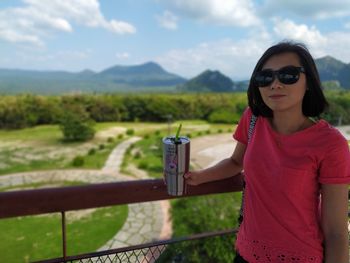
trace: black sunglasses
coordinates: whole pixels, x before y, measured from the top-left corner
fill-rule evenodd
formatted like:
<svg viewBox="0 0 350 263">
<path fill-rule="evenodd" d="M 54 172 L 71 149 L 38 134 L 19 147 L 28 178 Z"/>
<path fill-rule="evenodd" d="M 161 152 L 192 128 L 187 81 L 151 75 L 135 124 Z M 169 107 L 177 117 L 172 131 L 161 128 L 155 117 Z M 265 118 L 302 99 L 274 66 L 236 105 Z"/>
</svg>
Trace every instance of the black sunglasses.
<svg viewBox="0 0 350 263">
<path fill-rule="evenodd" d="M 300 77 L 300 73 L 305 73 L 305 69 L 303 67 L 291 66 L 286 66 L 276 71 L 275 71 L 271 69 L 266 69 L 256 72 L 253 79 L 255 83 L 258 87 L 265 87 L 269 85 L 274 81 L 276 76 L 281 83 L 286 84 L 292 84 L 296 83 L 299 79 Z"/>
</svg>

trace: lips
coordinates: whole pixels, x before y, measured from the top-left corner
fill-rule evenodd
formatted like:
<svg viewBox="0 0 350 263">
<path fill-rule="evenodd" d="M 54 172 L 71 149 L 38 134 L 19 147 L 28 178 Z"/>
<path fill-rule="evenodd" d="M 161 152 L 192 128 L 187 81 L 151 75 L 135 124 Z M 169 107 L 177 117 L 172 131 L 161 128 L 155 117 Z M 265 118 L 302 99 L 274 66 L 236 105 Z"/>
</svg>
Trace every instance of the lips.
<svg viewBox="0 0 350 263">
<path fill-rule="evenodd" d="M 279 94 L 273 94 L 275 95 L 270 95 L 269 98 L 274 99 L 278 99 L 286 96 L 287 95 Z"/>
</svg>

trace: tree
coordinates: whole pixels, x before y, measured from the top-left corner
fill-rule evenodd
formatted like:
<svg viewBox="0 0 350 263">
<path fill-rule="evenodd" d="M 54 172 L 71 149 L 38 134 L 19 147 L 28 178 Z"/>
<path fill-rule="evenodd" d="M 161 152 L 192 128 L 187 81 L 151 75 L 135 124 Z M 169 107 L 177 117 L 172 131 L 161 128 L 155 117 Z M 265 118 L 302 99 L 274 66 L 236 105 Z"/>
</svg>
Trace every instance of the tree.
<svg viewBox="0 0 350 263">
<path fill-rule="evenodd" d="M 60 123 L 60 129 L 62 130 L 65 141 L 85 141 L 93 138 L 95 134 L 95 131 L 93 127 L 94 123 L 89 117 L 89 116 L 83 107 L 78 105 L 68 105 L 70 106 L 65 106 L 62 115 Z"/>
</svg>

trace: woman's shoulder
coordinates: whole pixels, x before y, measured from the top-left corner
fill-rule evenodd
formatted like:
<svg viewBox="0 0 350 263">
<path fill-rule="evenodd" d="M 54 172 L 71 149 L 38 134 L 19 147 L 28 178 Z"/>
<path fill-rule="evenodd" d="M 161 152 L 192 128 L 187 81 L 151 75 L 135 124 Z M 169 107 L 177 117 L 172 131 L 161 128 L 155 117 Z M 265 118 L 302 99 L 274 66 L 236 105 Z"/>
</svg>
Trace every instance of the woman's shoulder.
<svg viewBox="0 0 350 263">
<path fill-rule="evenodd" d="M 243 116 L 245 116 L 249 117 L 253 115 L 251 108 L 249 106 L 247 107 L 246 108 L 243 113 Z"/>
<path fill-rule="evenodd" d="M 348 143 L 346 139 L 342 134 L 337 128 L 333 126 L 325 120 L 322 119 L 316 123 L 313 130 L 314 130 L 318 137 L 323 140 L 325 144 L 335 146 L 344 145 L 348 145 Z"/>
<path fill-rule="evenodd" d="M 343 136 L 336 127 L 330 124 L 330 123 L 323 119 L 320 119 L 315 125 L 317 126 L 317 130 L 319 130 L 319 132 L 327 134 L 330 136 L 339 137 L 343 137 Z"/>
<path fill-rule="evenodd" d="M 243 112 L 243 114 L 241 116 L 241 122 L 245 123 L 249 123 L 250 120 L 253 114 L 250 108 L 251 107 L 247 107 Z"/>
</svg>

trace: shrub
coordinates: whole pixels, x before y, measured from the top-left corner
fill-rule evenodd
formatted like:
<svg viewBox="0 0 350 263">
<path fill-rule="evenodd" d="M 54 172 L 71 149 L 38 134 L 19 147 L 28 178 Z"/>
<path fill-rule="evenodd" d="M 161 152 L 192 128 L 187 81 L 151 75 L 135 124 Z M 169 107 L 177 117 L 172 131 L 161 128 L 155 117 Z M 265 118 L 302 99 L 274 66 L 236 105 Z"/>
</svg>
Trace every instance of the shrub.
<svg viewBox="0 0 350 263">
<path fill-rule="evenodd" d="M 88 155 L 94 155 L 96 153 L 96 149 L 95 148 L 91 148 L 88 153 Z"/>
<path fill-rule="evenodd" d="M 104 144 L 100 144 L 99 147 L 100 151 L 101 150 L 105 149 L 105 145 Z"/>
<path fill-rule="evenodd" d="M 137 151 L 134 155 L 135 160 L 136 159 L 140 159 L 142 156 L 141 152 L 139 151 Z"/>
<path fill-rule="evenodd" d="M 230 111 L 226 109 L 217 109 L 210 114 L 208 118 L 208 121 L 212 123 L 229 123 L 229 124 L 238 122 L 240 118 L 239 114 L 238 114 L 235 112 Z"/>
<path fill-rule="evenodd" d="M 85 161 L 84 159 L 85 158 L 81 156 L 77 156 L 73 159 L 72 164 L 74 167 L 79 167 L 83 166 Z"/>
<path fill-rule="evenodd" d="M 150 135 L 148 134 L 146 134 L 142 137 L 145 139 L 149 139 L 150 137 Z"/>
<path fill-rule="evenodd" d="M 240 202 L 240 193 L 229 193 L 231 194 L 210 195 L 198 197 L 179 199 L 172 201 L 172 216 L 174 237 L 184 236 L 195 233 L 207 232 L 233 228 L 237 225 L 238 206 Z M 213 238 L 209 238 L 188 242 L 181 242 L 176 245 L 169 246 L 158 261 L 162 262 L 182 262 L 201 263 L 224 262 L 233 262 L 234 252 L 232 245 L 234 242 L 234 238 L 231 234 L 230 236 L 225 236 Z"/>
<path fill-rule="evenodd" d="M 123 139 L 124 135 L 123 134 L 119 134 L 117 137 L 117 139 Z"/>
<path fill-rule="evenodd" d="M 107 142 L 109 143 L 113 143 L 114 141 L 114 139 L 112 137 L 108 137 Z"/>
<path fill-rule="evenodd" d="M 126 134 L 130 136 L 133 135 L 134 135 L 135 132 L 134 129 L 130 128 L 128 130 L 127 128 Z"/>
<path fill-rule="evenodd" d="M 137 167 L 140 169 L 142 169 L 146 170 L 148 167 L 148 162 L 144 160 L 143 160 L 141 161 L 140 161 Z"/>
</svg>

